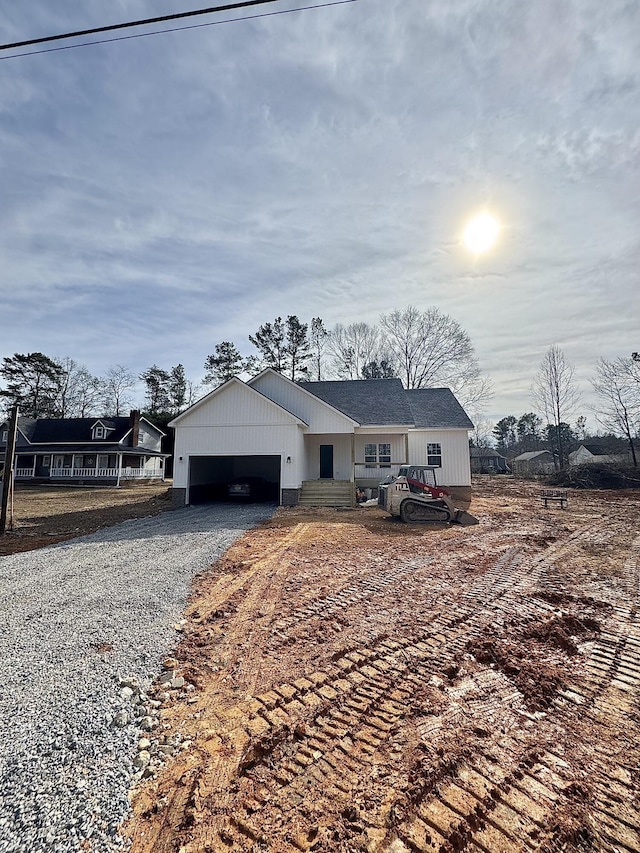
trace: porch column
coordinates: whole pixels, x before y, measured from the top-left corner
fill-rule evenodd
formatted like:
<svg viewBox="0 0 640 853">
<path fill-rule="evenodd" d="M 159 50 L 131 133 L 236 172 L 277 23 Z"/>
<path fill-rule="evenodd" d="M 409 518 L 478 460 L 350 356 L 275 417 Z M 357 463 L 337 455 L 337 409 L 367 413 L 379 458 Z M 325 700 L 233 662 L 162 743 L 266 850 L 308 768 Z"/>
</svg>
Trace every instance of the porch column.
<svg viewBox="0 0 640 853">
<path fill-rule="evenodd" d="M 116 484 L 119 488 L 120 484 L 121 475 L 122 463 L 122 452 L 117 455 L 118 460 L 117 471 L 117 482 Z"/>
<path fill-rule="evenodd" d="M 32 477 L 35 478 L 36 474 L 36 467 L 37 457 L 34 453 L 34 458 L 32 470 Z"/>
<path fill-rule="evenodd" d="M 351 433 L 351 482 L 355 482 L 355 433 Z"/>
</svg>

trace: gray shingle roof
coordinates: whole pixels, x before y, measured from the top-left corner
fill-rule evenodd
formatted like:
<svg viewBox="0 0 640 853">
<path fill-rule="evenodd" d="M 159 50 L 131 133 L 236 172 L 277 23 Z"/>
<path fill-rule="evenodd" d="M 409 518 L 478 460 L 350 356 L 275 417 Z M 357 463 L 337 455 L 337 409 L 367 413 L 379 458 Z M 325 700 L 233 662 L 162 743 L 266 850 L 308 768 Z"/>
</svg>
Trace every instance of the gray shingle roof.
<svg viewBox="0 0 640 853">
<path fill-rule="evenodd" d="M 413 425 L 414 419 L 401 379 L 372 379 L 362 380 L 300 382 L 300 386 L 362 425 Z"/>
<path fill-rule="evenodd" d="M 539 451 L 535 451 L 525 452 L 515 457 L 512 461 L 529 461 L 540 456 L 547 455 L 553 457 L 549 450 L 541 450 Z"/>
<path fill-rule="evenodd" d="M 91 418 L 71 418 L 63 419 L 43 418 L 36 421 L 33 431 L 29 438 L 32 443 L 88 442 L 92 441 L 92 426 L 99 421 L 114 428 L 114 432 L 109 432 L 107 440 L 111 442 L 119 442 L 131 427 L 129 417 L 119 417 L 104 419 L 93 417 Z"/>
<path fill-rule="evenodd" d="M 449 388 L 428 388 L 426 389 L 410 389 L 405 391 L 413 411 L 416 428 L 453 429 L 473 429 L 473 424 L 462 407 Z"/>
<path fill-rule="evenodd" d="M 50 418 L 34 419 L 21 416 L 18 421 L 19 432 L 16 447 L 23 453 L 32 448 L 38 452 L 79 452 L 95 452 L 108 453 L 111 449 L 120 451 L 124 448 L 120 443 L 131 428 L 130 417 L 90 418 L 74 418 L 60 419 Z M 104 440 L 92 439 L 92 427 L 98 422 L 112 429 Z M 160 430 L 144 418 L 145 424 L 149 424 L 161 434 Z M 0 441 L 0 447 L 5 448 L 6 442 Z M 7 428 L 7 422 L 0 426 Z"/>
<path fill-rule="evenodd" d="M 473 424 L 449 388 L 404 389 L 401 379 L 389 379 L 307 382 L 300 382 L 300 386 L 350 417 L 361 425 L 406 425 L 418 428 L 453 429 L 473 429 Z"/>
<path fill-rule="evenodd" d="M 506 457 L 493 448 L 489 447 L 477 447 L 475 446 L 470 448 L 470 454 L 471 458 L 479 459 L 484 458 L 495 458 L 506 459 Z"/>
</svg>

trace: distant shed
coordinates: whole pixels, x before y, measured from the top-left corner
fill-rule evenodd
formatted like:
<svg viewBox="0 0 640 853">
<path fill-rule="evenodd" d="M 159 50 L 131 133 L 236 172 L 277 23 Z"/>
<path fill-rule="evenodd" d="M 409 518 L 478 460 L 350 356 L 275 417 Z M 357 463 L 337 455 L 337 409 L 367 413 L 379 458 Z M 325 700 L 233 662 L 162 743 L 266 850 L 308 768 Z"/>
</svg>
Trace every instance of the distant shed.
<svg viewBox="0 0 640 853">
<path fill-rule="evenodd" d="M 549 474 L 554 472 L 555 468 L 553 455 L 550 451 L 546 450 L 540 451 L 533 451 L 520 454 L 511 461 L 511 465 L 513 473 L 523 476 L 532 476 Z"/>
</svg>

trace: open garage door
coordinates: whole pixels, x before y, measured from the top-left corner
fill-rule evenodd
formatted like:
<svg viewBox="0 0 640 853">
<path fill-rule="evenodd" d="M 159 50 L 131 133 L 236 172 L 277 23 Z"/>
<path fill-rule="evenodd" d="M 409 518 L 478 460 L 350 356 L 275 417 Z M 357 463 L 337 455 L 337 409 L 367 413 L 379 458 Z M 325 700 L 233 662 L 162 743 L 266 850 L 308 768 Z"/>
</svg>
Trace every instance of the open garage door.
<svg viewBox="0 0 640 853">
<path fill-rule="evenodd" d="M 235 455 L 237 456 L 192 456 L 189 460 L 189 503 L 194 504 L 232 500 L 280 502 L 280 486 L 281 456 Z M 229 497 L 229 485 L 235 485 L 234 497 Z"/>
</svg>

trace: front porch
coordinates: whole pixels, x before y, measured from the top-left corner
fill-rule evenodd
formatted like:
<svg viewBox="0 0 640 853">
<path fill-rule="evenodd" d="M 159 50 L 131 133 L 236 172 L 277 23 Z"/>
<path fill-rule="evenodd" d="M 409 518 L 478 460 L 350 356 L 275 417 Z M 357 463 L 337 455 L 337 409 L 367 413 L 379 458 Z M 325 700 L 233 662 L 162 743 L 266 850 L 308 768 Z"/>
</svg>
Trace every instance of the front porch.
<svg viewBox="0 0 640 853">
<path fill-rule="evenodd" d="M 50 454 L 18 455 L 14 475 L 16 481 L 24 481 L 28 480 L 42 482 L 81 482 L 92 481 L 104 484 L 118 484 L 122 481 L 164 479 L 164 459 L 154 456 L 139 454 L 117 454 Z"/>
<path fill-rule="evenodd" d="M 376 488 L 379 483 L 392 476 L 397 476 L 401 466 L 407 464 L 408 452 L 406 434 L 384 434 L 367 432 L 360 434 L 326 435 L 305 436 L 306 465 L 306 481 L 348 481 L 363 489 Z"/>
</svg>

